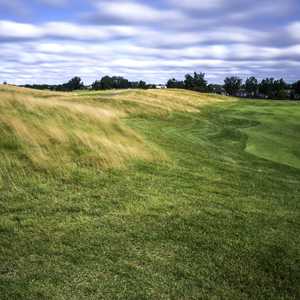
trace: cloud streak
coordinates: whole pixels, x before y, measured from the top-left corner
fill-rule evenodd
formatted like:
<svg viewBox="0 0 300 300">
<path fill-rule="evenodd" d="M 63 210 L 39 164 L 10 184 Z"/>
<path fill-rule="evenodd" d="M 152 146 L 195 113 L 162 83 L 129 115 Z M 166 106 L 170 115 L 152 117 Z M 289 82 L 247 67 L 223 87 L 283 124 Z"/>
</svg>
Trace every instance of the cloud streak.
<svg viewBox="0 0 300 300">
<path fill-rule="evenodd" d="M 201 71 L 208 73 L 210 80 L 220 83 L 225 75 L 238 75 L 244 77 L 249 75 L 283 77 L 292 80 L 300 75 L 300 21 L 296 16 L 300 8 L 298 2 L 293 0 L 281 1 L 273 0 L 270 7 L 270 0 L 252 1 L 242 7 L 238 0 L 184 1 L 171 0 L 159 1 L 105 1 L 88 0 L 93 9 L 88 10 L 87 1 L 76 0 L 76 6 L 83 9 L 67 10 L 68 21 L 64 14 L 65 10 L 56 6 L 71 7 L 71 1 L 32 0 L 28 8 L 33 14 L 32 20 L 27 20 L 8 13 L 15 9 L 6 7 L 5 19 L 0 15 L 0 42 L 1 46 L 0 61 L 1 65 L 0 80 L 19 83 L 38 82 L 59 83 L 74 75 L 82 76 L 86 81 L 90 82 L 106 74 L 127 76 L 130 80 L 143 79 L 153 82 L 164 82 L 170 77 L 182 77 L 186 72 Z M 52 4 L 51 13 L 46 14 L 38 8 Z M 280 25 L 272 19 L 280 15 Z M 0 1 L 0 8 L 5 3 Z"/>
</svg>

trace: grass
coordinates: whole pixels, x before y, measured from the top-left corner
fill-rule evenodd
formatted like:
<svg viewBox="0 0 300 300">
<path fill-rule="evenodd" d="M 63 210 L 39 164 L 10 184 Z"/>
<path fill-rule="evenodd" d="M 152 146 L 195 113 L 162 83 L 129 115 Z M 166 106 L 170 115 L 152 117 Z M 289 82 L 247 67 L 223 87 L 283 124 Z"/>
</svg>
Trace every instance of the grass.
<svg viewBox="0 0 300 300">
<path fill-rule="evenodd" d="M 299 127 L 300 105 L 292 102 L 243 101 L 183 91 L 133 91 L 56 94 L 1 87 L 0 94 L 0 299 L 300 299 L 300 213 Z"/>
<path fill-rule="evenodd" d="M 25 157 L 37 168 L 50 169 L 71 167 L 76 168 L 78 164 L 96 164 L 100 167 L 116 167 L 121 165 L 129 159 L 136 158 L 151 159 L 154 153 L 147 151 L 147 147 L 139 136 L 122 122 L 120 118 L 125 116 L 124 112 L 112 107 L 107 107 L 91 103 L 87 104 L 81 103 L 74 94 L 69 100 L 68 95 L 35 92 L 31 95 L 23 94 L 11 88 L 2 89 L 0 106 L 2 113 L 0 117 L 4 147 L 15 148 L 17 153 Z"/>
</svg>

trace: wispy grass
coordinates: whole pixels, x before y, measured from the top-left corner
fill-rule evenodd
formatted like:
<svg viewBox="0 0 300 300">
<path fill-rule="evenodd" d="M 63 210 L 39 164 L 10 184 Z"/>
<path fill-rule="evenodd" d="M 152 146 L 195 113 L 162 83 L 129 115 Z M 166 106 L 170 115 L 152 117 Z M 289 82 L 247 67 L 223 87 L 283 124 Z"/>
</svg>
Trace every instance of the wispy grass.
<svg viewBox="0 0 300 300">
<path fill-rule="evenodd" d="M 221 102 L 225 100 L 229 102 L 230 98 L 206 94 L 199 95 L 199 93 L 183 90 L 172 90 L 168 89 L 166 90 L 149 90 L 143 91 L 139 90 L 114 92 L 115 93 L 107 92 L 101 92 L 97 94 L 94 94 L 94 96 L 98 95 L 100 97 L 109 97 L 110 101 L 115 101 L 117 105 L 127 104 L 126 110 L 131 112 L 144 113 L 148 114 L 152 113 L 157 114 L 164 114 L 175 111 L 180 112 L 197 112 L 201 106 L 204 106 L 212 103 Z"/>
<path fill-rule="evenodd" d="M 102 168 L 121 167 L 130 159 L 143 159 L 150 160 L 163 158 L 164 154 L 146 144 L 143 138 L 127 126 L 122 119 L 127 113 L 113 106 L 101 105 L 101 102 L 84 103 L 84 99 L 80 98 L 81 102 L 76 98 L 76 94 L 71 94 L 39 92 L 8 87 L 2 87 L 0 91 L 0 111 L 1 133 L 3 137 L 8 137 L 1 143 L 15 143 L 11 147 L 17 148 L 20 155 L 24 155 L 36 167 L 47 169 L 61 168 L 65 169 L 74 164 L 87 164 Z"/>
</svg>

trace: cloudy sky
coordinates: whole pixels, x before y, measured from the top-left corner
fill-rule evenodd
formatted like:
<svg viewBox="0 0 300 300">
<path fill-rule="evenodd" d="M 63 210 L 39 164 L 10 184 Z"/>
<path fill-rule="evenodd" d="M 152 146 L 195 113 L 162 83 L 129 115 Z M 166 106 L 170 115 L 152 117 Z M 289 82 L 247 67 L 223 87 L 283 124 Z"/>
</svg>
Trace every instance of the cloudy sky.
<svg viewBox="0 0 300 300">
<path fill-rule="evenodd" d="M 209 82 L 222 82 L 225 76 L 234 75 L 245 77 L 254 75 L 260 78 L 268 76 L 286 78 L 289 82 L 300 78 L 300 0 L 294 0 L 131 0 L 0 0 L 0 80 L 18 84 L 29 83 L 61 83 L 76 75 L 81 76 L 87 84 L 105 75 L 122 75 L 132 80 L 141 79 L 155 83 L 163 83 L 170 77 L 182 78 L 188 72 L 206 72 Z"/>
</svg>

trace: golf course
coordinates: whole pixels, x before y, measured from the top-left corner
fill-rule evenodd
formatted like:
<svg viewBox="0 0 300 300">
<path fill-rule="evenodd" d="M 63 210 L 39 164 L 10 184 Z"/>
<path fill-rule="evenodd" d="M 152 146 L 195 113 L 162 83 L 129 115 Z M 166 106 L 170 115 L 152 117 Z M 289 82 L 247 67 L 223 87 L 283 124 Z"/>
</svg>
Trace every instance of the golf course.
<svg viewBox="0 0 300 300">
<path fill-rule="evenodd" d="M 300 101 L 249 100 L 177 89 L 123 90 L 61 92 L 40 91 L 0 84 L 0 299 L 196 299 L 300 299 Z"/>
</svg>

